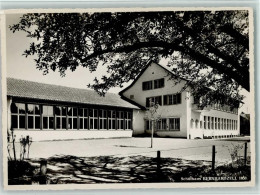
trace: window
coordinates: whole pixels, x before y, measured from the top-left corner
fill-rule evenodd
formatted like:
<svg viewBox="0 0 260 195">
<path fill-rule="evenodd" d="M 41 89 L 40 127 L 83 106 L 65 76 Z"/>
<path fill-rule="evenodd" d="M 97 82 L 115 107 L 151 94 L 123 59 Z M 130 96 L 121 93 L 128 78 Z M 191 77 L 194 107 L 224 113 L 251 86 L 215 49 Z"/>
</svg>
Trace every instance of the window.
<svg viewBox="0 0 260 195">
<path fill-rule="evenodd" d="M 221 128 L 223 131 L 224 127 L 224 120 L 225 119 L 221 118 Z"/>
<path fill-rule="evenodd" d="M 169 130 L 180 130 L 180 118 L 170 118 L 169 121 Z"/>
<path fill-rule="evenodd" d="M 160 79 L 154 80 L 154 89 L 161 88 L 165 87 L 164 86 L 164 78 Z"/>
<path fill-rule="evenodd" d="M 152 121 L 150 120 L 146 120 L 145 125 L 145 129 L 147 130 L 151 130 L 152 128 Z"/>
<path fill-rule="evenodd" d="M 28 129 L 40 129 L 40 106 L 38 105 L 31 104 L 27 104 L 27 112 L 28 116 L 27 114 Z"/>
<path fill-rule="evenodd" d="M 125 129 L 132 129 L 132 113 L 130 112 L 125 112 L 125 118 L 126 116 L 125 121 Z"/>
<path fill-rule="evenodd" d="M 142 83 L 142 88 L 144 91 L 147 90 L 152 90 L 153 88 L 153 81 L 147 81 Z"/>
<path fill-rule="evenodd" d="M 215 117 L 215 129 L 218 129 L 217 122 L 217 117 Z"/>
<path fill-rule="evenodd" d="M 161 121 L 156 121 L 156 129 L 158 130 L 162 130 L 162 125 Z"/>
<path fill-rule="evenodd" d="M 109 129 L 116 129 L 116 112 L 112 110 L 109 110 L 108 112 L 108 116 L 109 120 L 108 118 L 109 122 Z"/>
<path fill-rule="evenodd" d="M 162 119 L 156 122 L 157 126 L 157 130 L 167 130 L 167 119 L 166 118 L 162 118 Z"/>
<path fill-rule="evenodd" d="M 211 117 L 211 129 L 214 129 L 214 117 Z"/>
<path fill-rule="evenodd" d="M 191 119 L 190 124 L 190 128 L 193 128 L 194 126 L 194 121 L 195 120 Z"/>
<path fill-rule="evenodd" d="M 146 107 L 150 107 L 151 105 L 149 104 L 153 103 L 157 104 L 162 105 L 162 97 L 161 96 L 158 96 L 154 97 L 150 97 L 146 98 Z"/>
<path fill-rule="evenodd" d="M 25 129 L 25 112 L 26 112 L 25 108 L 25 104 L 19 103 L 12 103 L 11 106 L 11 128 L 13 129 L 17 128 L 18 129 Z"/>
<path fill-rule="evenodd" d="M 66 120 L 67 113 L 67 109 L 66 107 L 56 106 L 55 107 L 56 123 L 56 129 L 67 129 L 67 118 Z"/>
<path fill-rule="evenodd" d="M 88 123 L 89 125 L 88 113 L 88 109 L 86 108 L 78 108 L 79 124 L 79 129 L 87 129 L 89 128 Z"/>
<path fill-rule="evenodd" d="M 177 93 L 179 94 L 164 95 L 164 105 L 173 105 L 180 104 L 181 102 L 181 93 Z"/>
<path fill-rule="evenodd" d="M 220 118 L 218 118 L 218 129 L 220 129 Z"/>
<path fill-rule="evenodd" d="M 212 117 L 208 117 L 208 129 L 210 129 L 210 118 Z"/>
<path fill-rule="evenodd" d="M 98 129 L 98 110 L 96 109 L 89 109 L 89 115 L 90 125 L 90 129 Z"/>
<path fill-rule="evenodd" d="M 122 111 L 117 111 L 117 129 L 124 129 L 124 112 Z"/>
<path fill-rule="evenodd" d="M 78 117 L 77 108 L 73 107 L 68 107 L 68 114 L 67 112 L 68 118 L 68 129 L 78 129 L 77 123 Z"/>
<path fill-rule="evenodd" d="M 164 78 L 160 78 L 162 79 L 150 80 L 152 81 L 146 81 L 142 83 L 142 87 L 143 91 L 155 89 L 162 88 L 164 87 Z"/>
<path fill-rule="evenodd" d="M 199 128 L 198 127 L 199 122 L 197 118 L 195 121 L 195 128 Z"/>
<path fill-rule="evenodd" d="M 226 119 L 224 119 L 224 130 L 226 130 Z"/>
<path fill-rule="evenodd" d="M 108 129 L 107 122 L 107 110 L 99 110 L 99 129 Z"/>
<path fill-rule="evenodd" d="M 42 111 L 43 119 L 43 129 L 54 129 L 54 117 L 53 106 L 43 106 L 43 113 Z"/>
</svg>

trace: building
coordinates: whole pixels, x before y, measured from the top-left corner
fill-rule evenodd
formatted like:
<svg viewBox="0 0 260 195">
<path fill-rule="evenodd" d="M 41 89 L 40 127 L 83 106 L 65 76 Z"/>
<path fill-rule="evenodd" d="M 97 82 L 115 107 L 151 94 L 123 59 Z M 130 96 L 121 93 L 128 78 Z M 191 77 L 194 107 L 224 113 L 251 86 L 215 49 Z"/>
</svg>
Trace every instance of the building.
<svg viewBox="0 0 260 195">
<path fill-rule="evenodd" d="M 123 100 L 117 94 L 107 93 L 105 97 L 101 97 L 95 92 L 91 90 L 81 89 L 45 84 L 17 79 L 7 78 L 7 85 L 8 133 L 10 136 L 12 128 L 17 142 L 22 137 L 28 136 L 32 137 L 32 141 L 53 140 L 80 139 L 89 138 L 129 137 L 131 137 L 133 132 L 133 112 L 138 112 L 138 107 Z"/>
<path fill-rule="evenodd" d="M 188 88 L 183 91 L 182 89 L 186 82 L 184 79 L 177 83 L 172 79 L 170 79 L 173 72 L 168 69 L 168 68 L 153 62 L 150 62 L 141 72 L 131 85 L 120 92 L 121 97 L 133 104 L 138 106 L 144 110 L 149 106 L 149 102 L 155 102 L 160 105 L 157 111 L 161 116 L 154 127 L 156 135 L 162 137 L 175 137 L 191 139 L 202 138 L 225 138 L 239 135 L 239 125 L 238 108 L 232 109 L 227 105 L 223 106 L 217 105 L 213 105 L 203 109 L 199 108 Z M 143 111 L 141 117 L 140 115 L 134 124 L 133 122 L 134 135 L 143 134 L 151 132 L 151 121 L 145 118 L 145 111 Z"/>
<path fill-rule="evenodd" d="M 177 83 L 170 78 L 173 73 L 168 68 L 153 62 L 150 62 L 130 85 L 118 94 L 107 93 L 105 97 L 100 97 L 95 91 L 89 90 L 58 86 L 10 78 L 7 79 L 8 133 L 12 129 L 17 138 L 29 136 L 35 141 L 94 138 L 128 137 L 147 134 L 151 133 L 152 123 L 146 115 L 149 102 L 156 102 L 160 105 L 157 111 L 161 118 L 154 123 L 155 135 L 162 137 L 174 137 L 191 139 L 202 138 L 225 138 L 239 135 L 239 117 L 237 112 L 237 108 L 231 110 L 229 106 L 213 105 L 203 109 L 199 108 L 188 88 L 186 90 L 182 90 L 186 80 Z"/>
</svg>

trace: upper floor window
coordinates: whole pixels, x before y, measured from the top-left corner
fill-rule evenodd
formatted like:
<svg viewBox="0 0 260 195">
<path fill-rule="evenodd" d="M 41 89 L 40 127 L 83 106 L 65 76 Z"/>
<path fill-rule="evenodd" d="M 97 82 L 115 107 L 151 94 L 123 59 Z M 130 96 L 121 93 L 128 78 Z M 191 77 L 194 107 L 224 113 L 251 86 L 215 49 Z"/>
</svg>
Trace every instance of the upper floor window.
<svg viewBox="0 0 260 195">
<path fill-rule="evenodd" d="M 177 93 L 179 94 L 164 95 L 164 105 L 171 105 L 180 104 L 181 102 L 181 93 Z"/>
<path fill-rule="evenodd" d="M 151 105 L 151 103 L 153 103 L 157 104 L 162 105 L 162 96 L 157 96 L 155 97 L 150 97 L 146 98 L 146 107 L 150 107 Z"/>
<path fill-rule="evenodd" d="M 153 88 L 153 81 L 145 81 L 147 82 L 143 82 L 142 85 L 142 89 L 145 90 L 152 90 Z"/>
<path fill-rule="evenodd" d="M 160 79 L 154 80 L 154 89 L 161 88 L 165 87 L 164 86 L 164 78 Z"/>
<path fill-rule="evenodd" d="M 150 90 L 154 89 L 163 88 L 164 86 L 164 78 L 160 78 L 162 79 L 150 80 L 152 81 L 146 81 L 142 83 L 142 88 L 145 92 L 145 90 Z"/>
</svg>

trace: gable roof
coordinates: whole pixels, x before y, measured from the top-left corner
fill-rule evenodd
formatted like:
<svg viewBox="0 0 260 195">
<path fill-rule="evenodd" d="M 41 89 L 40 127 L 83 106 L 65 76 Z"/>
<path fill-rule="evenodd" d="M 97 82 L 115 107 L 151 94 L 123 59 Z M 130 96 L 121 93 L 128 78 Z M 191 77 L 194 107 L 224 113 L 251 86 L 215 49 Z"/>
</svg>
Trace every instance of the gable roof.
<svg viewBox="0 0 260 195">
<path fill-rule="evenodd" d="M 124 100 L 117 94 L 110 93 L 106 93 L 105 97 L 102 97 L 96 92 L 92 90 L 75 88 L 68 87 L 41 83 L 24 80 L 17 79 L 11 78 L 7 78 L 7 96 L 12 97 L 28 98 L 33 99 L 42 100 L 46 100 L 62 102 L 77 103 L 83 104 L 100 105 L 128 108 L 135 109 L 139 109 L 138 107 Z"/>
<path fill-rule="evenodd" d="M 153 63 L 164 69 L 164 70 L 172 75 L 173 75 L 183 80 L 188 81 L 187 79 L 183 78 L 182 79 L 179 75 L 178 77 L 174 72 L 173 73 L 171 69 L 170 71 L 170 68 L 159 64 L 153 61 L 149 61 L 145 67 L 145 68 L 142 69 L 140 73 L 130 85 L 121 91 L 119 93 L 120 96 L 123 96 L 123 93 L 134 85 L 137 81 L 142 75 L 149 66 L 151 66 L 152 62 Z"/>
</svg>

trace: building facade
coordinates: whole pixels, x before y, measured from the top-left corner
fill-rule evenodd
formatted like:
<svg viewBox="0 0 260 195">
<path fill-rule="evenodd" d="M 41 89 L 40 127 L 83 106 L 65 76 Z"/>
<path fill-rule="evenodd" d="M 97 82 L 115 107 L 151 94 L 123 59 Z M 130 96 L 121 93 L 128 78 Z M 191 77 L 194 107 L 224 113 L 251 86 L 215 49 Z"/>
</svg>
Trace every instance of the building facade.
<svg viewBox="0 0 260 195">
<path fill-rule="evenodd" d="M 161 137 L 177 137 L 190 139 L 203 138 L 225 138 L 239 135 L 239 120 L 237 107 L 233 110 L 227 105 L 225 106 L 215 105 L 202 109 L 199 108 L 188 88 L 186 90 L 182 90 L 186 82 L 183 78 L 179 83 L 172 79 L 171 74 L 174 74 L 167 68 L 151 61 L 130 86 L 120 92 L 122 98 L 144 109 L 149 107 L 149 102 L 154 102 L 160 104 L 157 112 L 160 116 L 160 120 L 156 121 L 154 126 L 155 134 Z M 139 112 L 139 122 L 133 124 L 134 134 L 137 135 L 151 132 L 151 120 L 147 119 L 146 115 L 146 111 Z"/>
<path fill-rule="evenodd" d="M 8 131 L 9 136 L 13 130 L 17 140 L 22 137 L 29 136 L 35 141 L 76 139 L 99 138 L 128 137 L 147 134 L 151 134 L 152 124 L 154 124 L 155 135 L 162 137 L 171 137 L 193 139 L 202 138 L 226 138 L 236 136 L 240 134 L 239 127 L 239 118 L 237 109 L 232 109 L 228 106 L 213 105 L 203 109 L 199 108 L 188 88 L 184 91 L 183 88 L 186 83 L 184 79 L 178 82 L 172 79 L 171 74 L 173 74 L 168 68 L 153 62 L 151 62 L 144 68 L 130 86 L 121 91 L 119 95 L 115 94 L 107 93 L 105 97 L 101 97 L 94 91 L 90 90 L 65 87 L 9 78 L 7 80 Z M 151 102 L 158 103 L 159 105 L 157 112 L 160 117 L 153 123 L 147 115 L 147 110 Z"/>
<path fill-rule="evenodd" d="M 139 108 L 123 100 L 116 94 L 107 93 L 105 97 L 100 97 L 96 92 L 89 90 L 72 88 L 46 84 L 16 79 L 7 78 L 7 96 L 8 118 L 8 134 L 11 135 L 12 129 L 17 141 L 22 137 L 31 136 L 33 141 L 56 140 L 80 139 L 89 138 L 99 138 L 122 137 L 131 137 L 133 132 L 133 112 Z"/>
</svg>

